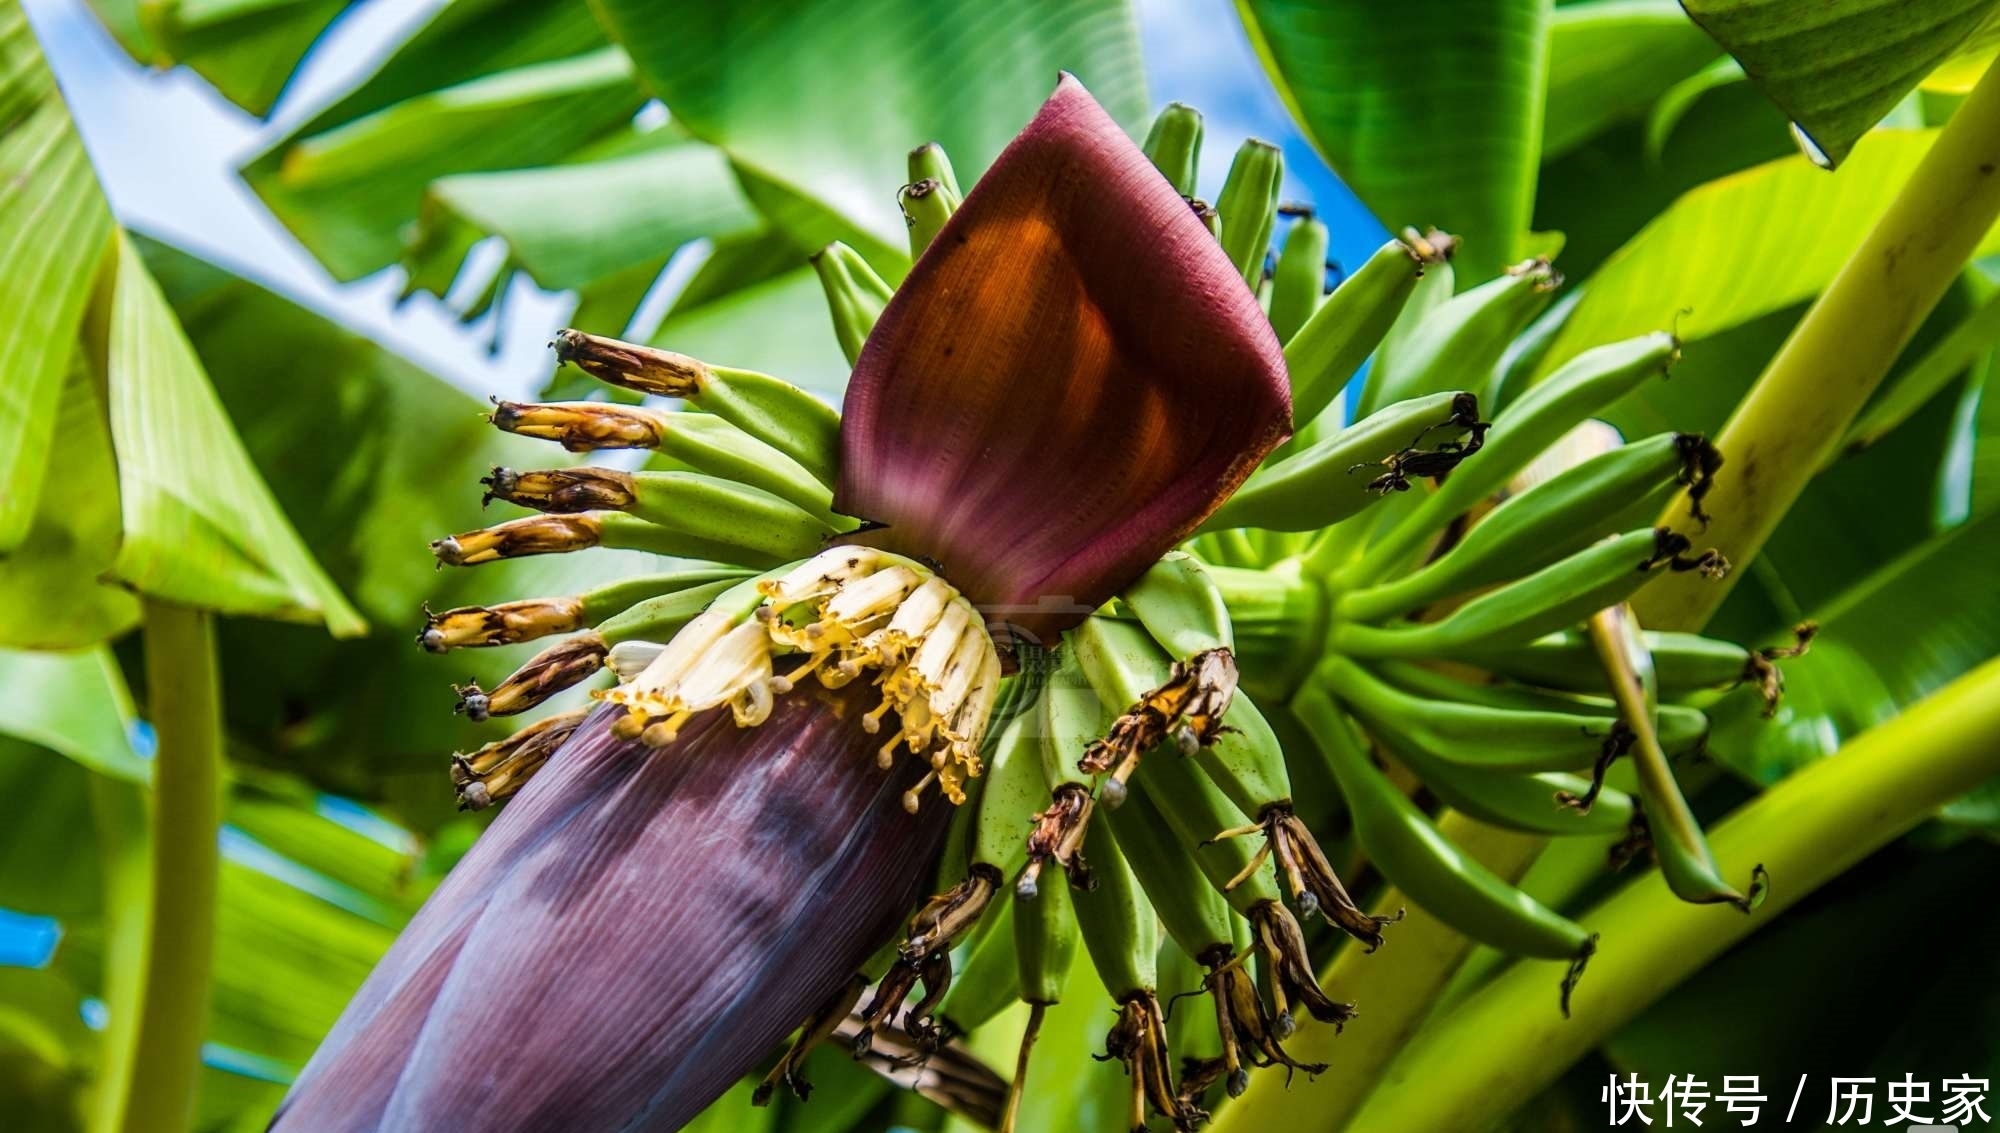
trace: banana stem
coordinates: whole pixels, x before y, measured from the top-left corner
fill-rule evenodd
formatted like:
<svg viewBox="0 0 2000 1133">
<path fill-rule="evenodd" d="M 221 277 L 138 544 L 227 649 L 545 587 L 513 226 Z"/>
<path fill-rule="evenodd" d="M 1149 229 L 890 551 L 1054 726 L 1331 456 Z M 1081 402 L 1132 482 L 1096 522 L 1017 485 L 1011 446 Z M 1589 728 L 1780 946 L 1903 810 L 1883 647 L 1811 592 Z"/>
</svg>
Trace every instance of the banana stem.
<svg viewBox="0 0 2000 1133">
<path fill-rule="evenodd" d="M 213 946 L 222 774 L 219 684 L 211 616 L 204 611 L 147 600 L 143 623 L 150 720 L 157 739 L 150 818 L 151 836 L 144 890 L 133 884 L 112 911 L 113 922 L 137 917 L 139 926 L 114 924 L 111 960 L 136 963 L 136 972 L 112 973 L 105 1073 L 92 1133 L 185 1133 L 192 1125 L 201 1046 L 206 1027 Z"/>
<path fill-rule="evenodd" d="M 1304 1111 L 1315 1115 L 1316 1129 L 1337 1130 L 1363 1105 L 1383 1069 L 1426 1020 L 1439 994 L 1474 946 L 1470 940 L 1391 888 L 1377 901 L 1372 913 L 1388 917 L 1407 909 L 1404 919 L 1389 931 L 1388 944 L 1373 955 L 1351 945 L 1342 948 L 1320 979 L 1336 995 L 1346 988 L 1365 989 L 1364 1009 L 1339 1032 L 1327 1027 L 1302 1027 L 1288 1043 L 1291 1054 L 1302 1062 L 1327 1062 L 1327 1072 L 1287 1083 L 1281 1074 L 1254 1074 L 1246 1093 L 1221 1109 L 1211 1129 L 1216 1133 L 1241 1133 L 1290 1127 Z M 1450 811 L 1439 820 L 1439 832 L 1498 875 L 1514 882 L 1532 864 L 1545 842 L 1539 837 L 1501 830 Z M 1542 1007 L 1549 1004 L 1548 986 L 1544 986 Z"/>
<path fill-rule="evenodd" d="M 2000 215 L 2000 66 L 1990 67 L 1865 239 L 1799 323 L 1715 441 L 1727 458 L 1705 503 L 1716 518 L 1702 541 L 1717 548 L 1741 569 L 1753 559 L 1806 485 L 1847 435 L 1850 426 L 1910 339 Z M 1720 605 L 1741 570 L 1718 583 L 1690 575 L 1661 579 L 1633 600 L 1642 624 L 1674 628 L 1699 627 Z M 1668 526 L 1686 514 L 1686 501 L 1677 498 L 1659 521 Z"/>
<path fill-rule="evenodd" d="M 1548 1005 L 1549 968 L 1535 962 L 1518 963 L 1418 1037 L 1398 1058 L 1352 1123 L 1354 1129 L 1484 1129 L 1542 1089 L 1587 1051 L 1706 964 L 1818 888 L 2000 770 L 2000 659 L 1969 672 L 1900 716 L 1863 734 L 1838 754 L 1795 773 L 1734 814 L 1714 832 L 1711 844 L 1719 859 L 1740 872 L 1764 861 L 1776 882 L 1765 905 L 1750 915 L 1682 903 L 1651 873 L 1620 891 L 1583 919 L 1605 942 L 1572 1001 L 1573 1017 L 1565 1021 Z"/>
</svg>

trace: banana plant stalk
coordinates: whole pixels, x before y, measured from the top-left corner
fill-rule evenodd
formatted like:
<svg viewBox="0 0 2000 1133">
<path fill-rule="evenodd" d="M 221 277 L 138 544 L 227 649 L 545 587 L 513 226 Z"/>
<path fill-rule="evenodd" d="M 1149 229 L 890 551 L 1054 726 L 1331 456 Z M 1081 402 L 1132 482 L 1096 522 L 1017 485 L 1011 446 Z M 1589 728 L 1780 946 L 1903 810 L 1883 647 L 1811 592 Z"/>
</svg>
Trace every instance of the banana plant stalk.
<svg viewBox="0 0 2000 1133">
<path fill-rule="evenodd" d="M 206 1029 L 213 948 L 222 792 L 222 737 L 218 666 L 210 613 L 149 599 L 144 605 L 143 626 L 149 714 L 156 738 L 151 805 L 142 822 L 150 830 L 145 849 L 131 847 L 117 855 L 133 867 L 110 869 L 115 923 L 108 983 L 107 1061 L 91 1128 L 94 1133 L 179 1133 L 192 1127 L 201 1047 Z"/>
<path fill-rule="evenodd" d="M 1187 536 L 1291 431 L 1283 353 L 1241 274 L 1186 202 L 1074 79 L 1069 76 L 941 228 L 865 339 L 838 427 L 834 511 L 865 523 L 821 553 L 726 591 L 618 686 L 518 793 L 393 946 L 296 1083 L 272 1126 L 281 1133 L 433 1129 L 617 1131 L 680 1129 L 804 1020 L 806 1043 L 833 1032 L 854 1003 L 855 979 L 931 880 L 952 807 L 975 775 L 1006 652 L 1073 627 Z M 558 345 L 598 377 L 717 401 L 715 412 L 814 469 L 811 436 L 764 411 L 783 390 L 677 357 L 572 335 Z"/>
<path fill-rule="evenodd" d="M 1520 963 L 1459 1005 L 1402 1053 L 1349 1127 L 1356 1129 L 1480 1129 L 1517 1107 L 1615 1030 L 1743 938 L 2000 770 L 2000 659 L 1977 667 L 1898 717 L 1859 736 L 1839 753 L 1786 778 L 1715 829 L 1710 842 L 1719 860 L 1741 873 L 1760 860 L 1782 881 L 1762 906 L 1745 917 L 1718 917 L 1704 907 L 1680 902 L 1651 876 L 1639 877 L 1584 918 L 1586 924 L 1619 944 L 1604 950 L 1566 1020 L 1545 1009 L 1547 971 L 1533 962 Z"/>
</svg>

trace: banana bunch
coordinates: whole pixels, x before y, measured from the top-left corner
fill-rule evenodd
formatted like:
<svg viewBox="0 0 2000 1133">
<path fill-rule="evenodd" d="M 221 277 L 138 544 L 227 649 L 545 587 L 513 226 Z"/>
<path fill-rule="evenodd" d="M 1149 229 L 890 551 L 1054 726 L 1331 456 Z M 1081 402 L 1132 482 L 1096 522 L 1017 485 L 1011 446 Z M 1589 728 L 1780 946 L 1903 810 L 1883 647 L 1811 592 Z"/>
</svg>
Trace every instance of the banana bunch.
<svg viewBox="0 0 2000 1133">
<path fill-rule="evenodd" d="M 1267 307 L 1291 373 L 1296 431 L 1186 543 L 1048 650 L 1018 644 L 1009 671 L 954 694 L 994 709 L 980 736 L 954 732 L 947 714 L 923 727 L 959 746 L 955 817 L 935 897 L 914 913 L 904 935 L 805 1025 L 756 1093 L 807 1089 L 799 1072 L 808 1051 L 837 1034 L 865 1057 L 890 1033 L 923 1057 L 1025 1002 L 1028 1018 L 1002 1128 L 1012 1129 L 1046 1008 L 1062 1000 L 1079 946 L 1117 1010 L 1104 1050 L 1131 1078 L 1131 1128 L 1157 1114 L 1184 1131 L 1259 1068 L 1317 1072 L 1285 1051 L 1300 1012 L 1338 1028 L 1354 1009 L 1321 987 L 1316 973 L 1338 939 L 1393 948 L 1393 917 L 1368 913 L 1351 888 L 1359 864 L 1465 935 L 1511 954 L 1568 961 L 1562 1006 L 1599 941 L 1469 858 L 1437 831 L 1430 803 L 1539 836 L 1623 837 L 1626 851 L 1652 850 L 1673 890 L 1688 900 L 1751 906 L 1765 879 L 1738 890 L 1719 876 L 1669 763 L 1701 749 L 1715 697 L 1746 684 L 1774 705 L 1783 685 L 1774 663 L 1807 643 L 1764 649 L 1638 627 L 1625 602 L 1664 571 L 1720 576 L 1729 564 L 1697 545 L 1707 488 L 1724 457 L 1701 436 L 1673 433 L 1623 443 L 1591 418 L 1674 364 L 1678 344 L 1664 332 L 1585 351 L 1525 391 L 1502 387 L 1509 350 L 1547 306 L 1560 276 L 1538 259 L 1454 296 L 1450 235 L 1405 231 L 1327 292 L 1327 230 L 1305 207 L 1279 204 L 1282 163 L 1276 148 L 1254 141 L 1240 149 L 1214 207 L 1194 197 L 1202 118 L 1174 104 L 1153 125 L 1145 150 L 1205 221 Z M 419 644 L 435 652 L 555 639 L 494 688 L 458 687 L 458 710 L 475 719 L 529 712 L 608 671 L 627 683 L 666 664 L 668 640 L 712 620 L 711 649 L 755 638 L 723 700 L 743 718 L 810 671 L 831 684 L 876 664 L 885 689 L 923 685 L 925 649 L 880 644 L 909 608 L 957 599 L 920 564 L 831 567 L 825 548 L 859 525 L 834 511 L 839 414 L 783 380 L 567 330 L 553 343 L 558 359 L 622 389 L 683 402 L 675 409 L 601 401 L 495 404 L 494 427 L 582 452 L 652 449 L 640 471 L 583 466 L 493 470 L 486 495 L 537 514 L 437 540 L 432 552 L 450 567 L 605 545 L 675 556 L 690 565 L 575 595 L 426 613 Z M 585 708 L 559 706 L 508 738 L 452 760 L 451 777 L 463 808 L 490 807 L 517 791 L 577 727 Z M 893 290 L 856 251 L 836 242 L 812 257 L 842 350 L 856 359 Z M 914 150 L 902 200 L 914 256 L 927 247 L 964 195 L 942 149 Z M 824 630 L 840 640 L 789 676 L 771 676 L 768 639 L 803 642 Z M 1353 842 L 1329 852 L 1312 831 L 1344 813 Z M 1687 524 L 1656 528 L 1652 519 L 1683 494 Z M 937 701 L 906 696 L 884 705 L 921 719 Z M 1266 264 L 1274 230 L 1289 219 L 1281 251 Z M 809 618 L 767 604 L 786 593 Z M 1203 1004 L 1167 1018 L 1181 996 Z"/>
</svg>

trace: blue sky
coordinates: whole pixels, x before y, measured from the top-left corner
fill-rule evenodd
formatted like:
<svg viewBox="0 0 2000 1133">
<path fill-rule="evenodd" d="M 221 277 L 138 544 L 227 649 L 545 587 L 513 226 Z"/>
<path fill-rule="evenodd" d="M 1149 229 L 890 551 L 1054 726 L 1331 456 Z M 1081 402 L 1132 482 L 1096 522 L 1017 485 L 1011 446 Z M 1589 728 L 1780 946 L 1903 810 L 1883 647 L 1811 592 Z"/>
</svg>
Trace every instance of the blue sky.
<svg viewBox="0 0 2000 1133">
<path fill-rule="evenodd" d="M 569 300 L 520 283 L 506 305 L 510 320 L 497 355 L 489 355 L 490 327 L 463 327 L 428 296 L 395 306 L 400 277 L 394 269 L 347 286 L 335 284 L 236 177 L 235 167 L 289 123 L 296 122 L 365 73 L 370 62 L 442 0 L 364 0 L 338 22 L 266 124 L 217 98 L 198 77 L 182 71 L 154 72 L 134 64 L 100 28 L 82 0 L 24 0 L 28 14 L 53 64 L 114 207 L 126 224 L 173 241 L 294 296 L 389 345 L 481 395 L 526 393 L 546 377 L 545 341 L 567 313 Z M 1136 0 L 1152 98 L 1156 105 L 1178 100 L 1201 108 L 1208 122 L 1201 183 L 1210 194 L 1219 187 L 1237 139 L 1255 135 L 1281 144 L 1288 163 L 1287 198 L 1313 200 L 1333 230 L 1333 255 L 1343 263 L 1357 263 L 1382 240 L 1382 231 L 1334 178 L 1296 130 L 1254 56 L 1230 0 Z M 670 301 L 674 275 L 684 279 L 694 264 L 684 260 L 655 300 Z"/>
</svg>

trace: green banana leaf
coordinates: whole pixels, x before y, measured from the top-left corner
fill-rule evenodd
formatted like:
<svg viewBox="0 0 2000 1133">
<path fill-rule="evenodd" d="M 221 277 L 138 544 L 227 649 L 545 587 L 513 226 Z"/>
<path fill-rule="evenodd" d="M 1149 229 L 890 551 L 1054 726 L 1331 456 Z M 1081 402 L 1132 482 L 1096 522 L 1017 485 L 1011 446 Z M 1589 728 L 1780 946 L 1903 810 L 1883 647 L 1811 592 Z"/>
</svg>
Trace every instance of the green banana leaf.
<svg viewBox="0 0 2000 1133">
<path fill-rule="evenodd" d="M 1716 47 L 1688 20 L 1675 0 L 1597 0 L 1557 7 L 1551 19 L 1546 111 L 1541 145 L 1544 164 L 1570 152 L 1611 125 L 1640 115 L 1667 91 L 1717 58 Z"/>
<path fill-rule="evenodd" d="M 357 278 L 395 262 L 406 253 L 404 227 L 418 222 L 426 187 L 436 178 L 455 174 L 546 165 L 633 140 L 632 117 L 645 100 L 629 78 L 629 63 L 608 45 L 586 6 L 554 0 L 454 0 L 441 6 L 358 85 L 279 137 L 245 167 L 245 178 L 337 279 Z M 412 253 L 427 269 L 443 257 L 419 238 Z M 457 264 L 445 264 L 444 285 L 429 287 L 441 293 Z"/>
<path fill-rule="evenodd" d="M 323 623 L 336 637 L 364 633 L 365 624 L 307 551 L 245 453 L 192 348 L 132 243 L 120 236 L 104 363 L 124 525 L 120 547 L 108 577 L 150 597 L 219 611 Z"/>
<path fill-rule="evenodd" d="M 0 557 L 14 551 L 28 538 L 49 466 L 64 381 L 112 221 L 89 164 L 22 9 L 13 0 L 0 6 L 0 157 L 0 369 L 8 378 L 0 387 Z"/>
<path fill-rule="evenodd" d="M 1688 341 L 1710 336 L 1815 296 L 1831 280 L 1937 136 L 1934 130 L 1887 130 L 1864 138 L 1840 171 L 1829 176 L 1802 157 L 1783 158 L 1695 188 L 1660 214 L 1594 273 L 1541 365 L 1544 374 L 1591 345 L 1669 327 Z M 1978 254 L 2000 250 L 2000 231 L 1985 238 Z"/>
<path fill-rule="evenodd" d="M 1566 239 L 1558 265 L 1572 283 L 1586 282 L 1600 265 L 1685 192 L 1758 164 L 1795 154 L 1782 115 L 1745 82 L 1707 87 L 1700 82 L 1712 69 L 1702 69 L 1665 90 L 1640 116 L 1617 120 L 1563 154 L 1552 156 L 1542 164 L 1533 224 L 1537 232 L 1560 231 Z"/>
<path fill-rule="evenodd" d="M 0 3 L 0 120 L 9 124 L 0 146 L 15 166 L 0 197 L 0 249 L 30 257 L 4 266 L 33 290 L 0 297 L 9 351 L 31 338 L 21 357 L 0 359 L 10 367 L 0 410 L 0 451 L 7 452 L 0 529 L 35 543 L 35 554 L 0 571 L 0 596 L 64 604 L 12 622 L 8 643 L 74 646 L 117 632 L 132 620 L 132 604 L 90 593 L 99 577 L 146 596 L 233 613 L 324 623 L 335 634 L 358 633 L 363 624 L 313 560 L 251 467 L 197 360 L 137 254 L 114 228 L 50 73 L 16 0 Z M 108 447 L 98 424 L 106 413 L 111 424 Z M 69 261 L 61 272 L 43 262 Z M 108 508 L 116 497 L 116 530 Z"/>
<path fill-rule="evenodd" d="M 1858 140 L 1970 36 L 1995 7 L 1993 0 L 1903 0 L 1889 5 L 1870 0 L 1682 0 L 1689 15 L 1741 64 L 1748 78 L 1791 119 L 1809 155 L 1829 168 L 1844 163 Z"/>
<path fill-rule="evenodd" d="M 644 151 L 596 160 L 535 168 L 451 175 L 434 181 L 426 188 L 415 246 L 452 249 L 437 266 L 456 273 L 466 247 L 487 235 L 505 239 L 512 262 L 546 289 L 578 290 L 640 264 L 658 263 L 660 255 L 692 240 L 751 231 L 759 224 L 719 150 L 670 135 Z M 407 266 L 415 279 L 434 269 L 420 256 Z"/>
<path fill-rule="evenodd" d="M 272 210 L 340 280 L 355 279 L 396 260 L 403 250 L 399 231 L 417 218 L 425 187 L 437 177 L 457 173 L 538 165 L 561 160 L 589 143 L 625 130 L 644 99 L 632 83 L 629 61 L 615 48 L 601 47 L 569 57 L 543 60 L 424 92 L 359 117 L 329 122 L 329 110 L 245 166 L 243 174 Z"/>
<path fill-rule="evenodd" d="M 1435 225 L 1466 240 L 1457 257 L 1460 279 L 1482 281 L 1524 256 L 1543 141 L 1543 92 L 1550 75 L 1548 40 L 1552 6 L 1549 0 L 1423 0 L 1394 4 L 1339 3 L 1328 0 L 1238 0 L 1238 7 L 1259 54 L 1294 117 L 1329 165 L 1390 230 Z"/>
<path fill-rule="evenodd" d="M 53 436 L 63 438 L 58 481 L 37 500 L 25 540 L 9 554 L 0 555 L 0 607 L 22 613 L 0 620 L 0 645 L 30 649 L 78 649 L 115 637 L 137 623 L 140 603 L 129 591 L 100 583 L 118 554 L 122 529 L 116 461 L 101 395 L 82 352 L 74 352 L 53 415 Z M 56 446 L 44 445 L 44 455 L 54 468 Z"/>
<path fill-rule="evenodd" d="M 1146 109 L 1134 16 L 1125 0 L 1025 0 L 1000 6 L 966 0 L 788 0 L 751 7 L 648 0 L 604 0 L 596 6 L 611 37 L 629 52 L 641 78 L 692 134 L 724 149 L 737 164 L 791 192 L 811 198 L 891 247 L 905 239 L 893 189 L 907 180 L 905 152 L 926 140 L 943 143 L 965 184 L 976 177 L 1047 96 L 1058 70 L 1073 71 L 1119 121 L 1135 127 Z"/>
<path fill-rule="evenodd" d="M 0 734 L 49 748 L 101 774 L 130 782 L 145 782 L 150 776 L 150 766 L 133 750 L 130 732 L 135 711 L 128 691 L 110 651 L 102 646 L 73 652 L 46 652 L 0 649 L 0 688 L 7 689 L 8 706 L 0 716 Z"/>
<path fill-rule="evenodd" d="M 92 10 L 136 60 L 158 66 L 186 64 L 231 101 L 255 115 L 267 114 L 301 60 L 331 22 L 347 8 L 350 0 L 179 0 L 170 4 L 146 0 L 87 0 Z"/>
</svg>

